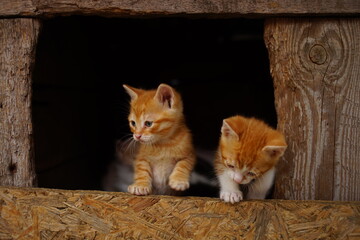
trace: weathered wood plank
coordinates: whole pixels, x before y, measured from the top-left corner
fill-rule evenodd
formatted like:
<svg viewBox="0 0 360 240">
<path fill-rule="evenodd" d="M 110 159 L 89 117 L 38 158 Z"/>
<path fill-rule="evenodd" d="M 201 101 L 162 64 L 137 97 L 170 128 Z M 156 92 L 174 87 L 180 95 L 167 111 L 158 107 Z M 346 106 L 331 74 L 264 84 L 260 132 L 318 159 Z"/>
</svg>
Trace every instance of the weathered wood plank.
<svg viewBox="0 0 360 240">
<path fill-rule="evenodd" d="M 321 1 L 303 0 L 294 1 L 292 0 L 268 0 L 260 1 L 246 0 L 242 1 L 234 0 L 227 1 L 213 0 L 204 1 L 188 0 L 136 0 L 112 0 L 102 1 L 84 0 L 80 1 L 74 0 L 39 0 L 35 1 L 31 0 L 1 0 L 0 9 L 0 16 L 42 16 L 65 15 L 90 15 L 113 16 L 154 15 L 170 15 L 199 14 L 244 16 L 279 16 L 290 15 L 294 16 L 305 15 L 356 15 L 360 13 L 360 2 L 356 0 L 345 0 L 341 1 L 333 0 L 329 0 L 325 3 Z"/>
<path fill-rule="evenodd" d="M 34 5 L 32 0 L 0 0 L 0 15 L 9 16 L 28 16 L 33 15 L 37 11 L 35 6 Z"/>
<path fill-rule="evenodd" d="M 296 201 L 273 200 L 267 201 L 244 201 L 234 205 L 223 203 L 217 199 L 169 197 L 165 196 L 150 196 L 142 197 L 119 193 L 87 191 L 74 191 L 39 189 L 0 188 L 0 239 L 138 239 L 309 239 L 355 239 L 360 237 L 360 202 L 354 202 Z"/>
<path fill-rule="evenodd" d="M 32 93 L 31 88 L 31 78 L 32 66 L 40 24 L 38 20 L 28 19 L 4 19 L 0 21 L 0 143 L 0 185 L 13 186 L 34 186 L 35 170 L 33 164 L 33 149 L 32 130 L 31 107 L 31 97 Z"/>
<path fill-rule="evenodd" d="M 360 171 L 360 147 L 359 143 L 360 131 L 360 19 L 355 17 L 350 19 L 271 19 L 266 21 L 265 28 L 265 41 L 269 52 L 271 73 L 274 79 L 276 108 L 278 116 L 278 128 L 285 133 L 289 146 L 284 157 L 284 161 L 280 162 L 275 191 L 275 196 L 279 198 L 292 199 L 360 200 L 360 180 L 358 176 Z"/>
</svg>

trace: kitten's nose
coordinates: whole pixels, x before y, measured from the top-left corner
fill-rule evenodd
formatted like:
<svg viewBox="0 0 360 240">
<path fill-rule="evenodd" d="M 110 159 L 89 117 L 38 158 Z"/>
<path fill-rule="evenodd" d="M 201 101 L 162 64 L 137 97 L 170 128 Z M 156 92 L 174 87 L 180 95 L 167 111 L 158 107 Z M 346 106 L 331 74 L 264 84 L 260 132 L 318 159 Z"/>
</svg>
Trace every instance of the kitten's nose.
<svg viewBox="0 0 360 240">
<path fill-rule="evenodd" d="M 239 184 L 241 184 L 241 183 L 243 180 L 243 176 L 239 174 L 236 174 L 234 178 L 234 181 Z"/>
<path fill-rule="evenodd" d="M 141 134 L 134 134 L 135 138 L 138 140 L 140 140 L 142 136 Z"/>
</svg>

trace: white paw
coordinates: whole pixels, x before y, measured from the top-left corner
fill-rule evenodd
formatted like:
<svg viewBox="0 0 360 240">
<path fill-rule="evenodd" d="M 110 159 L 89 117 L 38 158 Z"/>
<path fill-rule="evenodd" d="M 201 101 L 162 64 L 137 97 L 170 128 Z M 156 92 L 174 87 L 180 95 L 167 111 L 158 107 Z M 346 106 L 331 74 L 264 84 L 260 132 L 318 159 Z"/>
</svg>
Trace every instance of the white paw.
<svg viewBox="0 0 360 240">
<path fill-rule="evenodd" d="M 240 191 L 233 192 L 221 191 L 220 194 L 220 199 L 224 200 L 226 202 L 232 202 L 230 203 L 241 202 L 239 201 L 243 200 L 243 193 Z"/>
<path fill-rule="evenodd" d="M 135 183 L 131 185 L 128 188 L 128 192 L 135 195 L 149 195 L 151 192 L 151 187 L 146 185 L 138 184 Z"/>
<path fill-rule="evenodd" d="M 189 188 L 190 185 L 188 181 L 182 181 L 170 180 L 169 182 L 169 186 L 173 189 L 177 191 L 183 191 Z"/>
</svg>

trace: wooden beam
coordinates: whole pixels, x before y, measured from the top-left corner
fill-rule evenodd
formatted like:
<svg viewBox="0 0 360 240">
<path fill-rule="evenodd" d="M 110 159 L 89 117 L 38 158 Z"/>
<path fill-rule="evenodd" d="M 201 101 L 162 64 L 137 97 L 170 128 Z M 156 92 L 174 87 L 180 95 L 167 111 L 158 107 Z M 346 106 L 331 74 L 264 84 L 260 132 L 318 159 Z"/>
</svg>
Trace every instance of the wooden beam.
<svg viewBox="0 0 360 240">
<path fill-rule="evenodd" d="M 338 200 L 360 200 L 360 178 L 358 177 L 360 170 L 360 105 L 360 18 L 338 19 L 270 19 L 265 22 L 265 41 L 269 51 L 271 72 L 274 81 L 276 106 L 278 117 L 278 128 L 285 133 L 289 146 L 283 160 L 279 165 L 278 176 L 276 180 L 275 197 L 279 198 L 301 200 L 317 199 Z"/>
<path fill-rule="evenodd" d="M 13 186 L 34 186 L 35 172 L 34 166 L 33 151 L 31 108 L 31 97 L 32 93 L 31 88 L 32 81 L 31 80 L 32 66 L 35 56 L 35 49 L 40 25 L 38 20 L 28 19 L 2 19 L 0 22 L 0 143 L 0 185 Z"/>
<path fill-rule="evenodd" d="M 150 15 L 197 15 L 218 16 L 224 15 L 237 17 L 256 16 L 265 17 L 290 15 L 288 16 L 319 15 L 358 15 L 360 12 L 360 1 L 356 0 L 345 0 L 341 1 L 335 0 L 322 1 L 304 0 L 299 1 L 287 0 L 271 0 L 260 1 L 246 0 L 242 1 L 234 0 L 227 1 L 213 0 L 204 1 L 188 0 L 139 0 L 135 1 L 131 0 L 122 0 L 102 1 L 84 0 L 80 1 L 76 0 L 1 0 L 0 9 L 0 16 L 43 16 L 66 15 L 95 15 L 116 17 Z"/>
<path fill-rule="evenodd" d="M 73 191 L 42 189 L 0 188 L 0 239 L 59 239 L 308 239 L 355 239 L 360 237 L 360 202 L 293 201 L 278 200 L 260 201 L 244 201 L 233 205 L 222 202 L 217 199 L 184 197 L 152 196 L 142 197 L 119 193 L 88 191 Z"/>
</svg>

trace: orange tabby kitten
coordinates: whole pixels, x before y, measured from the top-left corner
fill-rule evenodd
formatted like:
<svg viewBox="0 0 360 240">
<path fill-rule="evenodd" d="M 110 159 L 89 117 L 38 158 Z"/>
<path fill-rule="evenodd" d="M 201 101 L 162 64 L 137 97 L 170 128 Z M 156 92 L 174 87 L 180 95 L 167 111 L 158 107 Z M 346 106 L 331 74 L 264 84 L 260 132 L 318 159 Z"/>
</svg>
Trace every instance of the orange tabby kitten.
<svg viewBox="0 0 360 240">
<path fill-rule="evenodd" d="M 221 130 L 221 137 L 217 155 L 215 159 L 215 169 L 220 185 L 220 198 L 226 202 L 240 202 L 243 198 L 243 193 L 239 188 L 239 184 L 249 184 L 249 191 L 246 197 L 248 199 L 264 199 L 268 191 L 272 186 L 275 174 L 275 166 L 279 159 L 284 153 L 287 146 L 284 136 L 278 131 L 273 129 L 261 121 L 254 118 L 247 118 L 240 116 L 235 116 L 223 120 L 223 124 Z"/>
<path fill-rule="evenodd" d="M 144 90 L 131 87 L 127 85 L 123 85 L 131 98 L 130 104 L 131 108 L 128 120 L 134 139 L 140 143 L 140 147 L 136 156 L 134 166 L 134 183 L 127 188 L 129 192 L 136 195 L 161 194 L 176 194 L 176 191 L 183 191 L 189 188 L 189 177 L 195 163 L 195 156 L 192 141 L 191 133 L 185 124 L 183 112 L 183 104 L 180 96 L 171 86 L 164 84 L 160 84 L 156 90 Z"/>
</svg>

